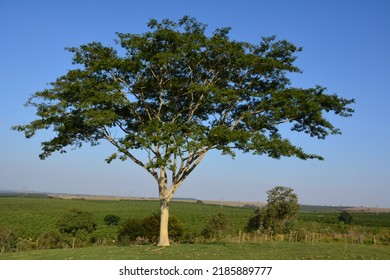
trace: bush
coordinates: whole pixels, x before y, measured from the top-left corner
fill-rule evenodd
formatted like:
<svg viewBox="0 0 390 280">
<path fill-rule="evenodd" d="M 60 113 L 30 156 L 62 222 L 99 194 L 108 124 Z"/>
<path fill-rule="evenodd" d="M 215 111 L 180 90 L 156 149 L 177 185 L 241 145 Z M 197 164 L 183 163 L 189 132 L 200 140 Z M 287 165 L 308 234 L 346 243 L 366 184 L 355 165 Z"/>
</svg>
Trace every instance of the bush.
<svg viewBox="0 0 390 280">
<path fill-rule="evenodd" d="M 349 224 L 351 224 L 353 219 L 351 214 L 350 213 L 346 211 L 342 211 L 338 217 L 338 221 L 348 225 Z"/>
<path fill-rule="evenodd" d="M 97 225 L 92 214 L 86 211 L 78 209 L 71 209 L 65 214 L 57 221 L 56 225 L 60 232 L 68 234 L 75 236 L 79 230 L 84 230 L 89 233 L 95 230 Z"/>
<path fill-rule="evenodd" d="M 5 227 L 4 228 L 0 228 L 0 253 L 14 251 L 17 249 L 18 237 L 18 236 L 11 228 Z"/>
<path fill-rule="evenodd" d="M 59 232 L 57 231 L 47 231 L 49 232 L 44 232 L 40 237 L 39 248 L 42 249 L 57 249 L 68 248 L 71 246 L 71 242 L 69 237 L 65 236 Z"/>
<path fill-rule="evenodd" d="M 157 243 L 159 238 L 160 228 L 160 216 L 154 213 L 150 216 L 143 219 L 131 219 L 127 220 L 124 224 L 120 225 L 118 231 L 118 240 L 120 244 L 129 244 L 136 243 L 140 244 L 153 243 Z M 184 227 L 183 223 L 174 216 L 170 216 L 168 225 L 169 229 L 169 236 L 172 241 L 180 241 L 184 234 Z"/>
<path fill-rule="evenodd" d="M 85 241 L 88 239 L 88 234 L 96 230 L 97 225 L 92 214 L 86 211 L 78 209 L 71 209 L 58 220 L 56 224 L 57 227 L 61 233 L 69 234 L 73 237 L 72 248 L 75 248 L 76 235 L 83 246 L 87 243 L 89 243 Z"/>
<path fill-rule="evenodd" d="M 38 241 L 40 240 L 34 240 L 34 239 L 30 237 L 28 238 L 19 238 L 17 244 L 17 250 L 20 251 L 24 251 L 38 249 Z"/>
<path fill-rule="evenodd" d="M 118 242 L 121 244 L 127 245 L 128 244 L 135 243 L 137 237 L 145 236 L 145 232 L 143 228 L 142 221 L 143 220 L 137 219 L 128 219 L 125 223 L 119 226 L 118 233 Z"/>
<path fill-rule="evenodd" d="M 222 213 L 218 213 L 217 215 L 211 217 L 206 223 L 204 228 L 201 233 L 202 236 L 207 239 L 213 238 L 219 240 L 223 239 L 230 232 L 231 226 L 231 225 L 226 215 Z"/>
<path fill-rule="evenodd" d="M 256 231 L 262 228 L 262 221 L 264 217 L 264 213 L 261 212 L 261 209 L 256 209 L 254 213 L 255 215 L 249 219 L 248 224 L 247 222 L 246 230 L 247 232 L 251 232 Z"/>
<path fill-rule="evenodd" d="M 106 215 L 104 219 L 104 223 L 107 225 L 118 225 L 119 223 L 120 217 L 115 215 Z"/>
<path fill-rule="evenodd" d="M 383 228 L 379 230 L 378 235 L 378 241 L 382 244 L 390 245 L 390 228 Z"/>
</svg>

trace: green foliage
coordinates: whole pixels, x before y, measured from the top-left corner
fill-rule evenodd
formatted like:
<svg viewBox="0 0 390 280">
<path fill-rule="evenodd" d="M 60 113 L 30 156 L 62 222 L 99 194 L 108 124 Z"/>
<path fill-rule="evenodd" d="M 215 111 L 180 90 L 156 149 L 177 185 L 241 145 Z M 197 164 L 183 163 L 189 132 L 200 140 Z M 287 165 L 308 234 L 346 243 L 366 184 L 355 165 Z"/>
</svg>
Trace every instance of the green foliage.
<svg viewBox="0 0 390 280">
<path fill-rule="evenodd" d="M 106 215 L 104 219 L 104 223 L 107 225 L 118 225 L 120 218 L 119 216 L 115 215 Z"/>
<path fill-rule="evenodd" d="M 39 238 L 39 247 L 42 249 L 54 249 L 67 248 L 71 247 L 71 240 L 66 236 L 58 231 L 47 231 L 42 234 Z"/>
<path fill-rule="evenodd" d="M 52 128 L 56 137 L 42 143 L 41 159 L 46 158 L 54 152 L 66 152 L 68 147 L 81 147 L 84 142 L 95 146 L 104 138 L 116 147 L 117 152 L 107 158 L 108 163 L 117 158 L 122 160 L 131 159 L 158 179 L 158 169 L 170 170 L 173 174 L 173 184 L 177 184 L 186 178 L 196 166 L 207 151 L 215 149 L 234 157 L 235 149 L 275 158 L 296 156 L 302 159 L 316 158 L 323 159 L 320 155 L 308 154 L 281 135 L 278 128 L 282 124 L 288 125 L 292 131 L 302 132 L 322 140 L 330 134 L 341 134 L 327 119 L 326 114 L 330 112 L 343 117 L 351 116 L 354 110 L 348 106 L 355 100 L 342 98 L 334 94 L 327 94 L 325 88 L 319 86 L 307 89 L 292 87 L 289 79 L 290 73 L 302 72 L 294 63 L 301 48 L 285 40 L 279 40 L 274 36 L 262 38 L 259 44 L 237 41 L 229 37 L 230 28 L 217 28 L 211 36 L 207 36 L 206 25 L 193 18 L 186 16 L 176 22 L 166 19 L 159 22 L 153 19 L 148 23 L 149 31 L 142 34 L 117 33 L 117 46 L 113 47 L 96 42 L 66 49 L 73 54 L 73 64 L 78 66 L 52 82 L 49 88 L 36 92 L 26 104 L 36 108 L 37 119 L 25 125 L 16 125 L 13 129 L 24 132 L 28 139 L 39 130 Z M 148 156 L 145 162 L 135 157 L 133 149 L 142 149 Z"/>
<path fill-rule="evenodd" d="M 264 230 L 268 230 L 277 233 L 283 233 L 289 231 L 296 221 L 299 208 L 298 199 L 297 195 L 294 193 L 292 188 L 277 186 L 267 192 L 268 196 L 267 200 L 267 204 L 264 208 L 256 210 L 254 217 L 250 218 L 246 227 L 247 231 Z"/>
<path fill-rule="evenodd" d="M 83 230 L 89 233 L 95 230 L 97 225 L 92 214 L 86 211 L 78 209 L 71 209 L 66 213 L 57 221 L 56 225 L 59 231 L 63 233 L 69 234 L 74 237 L 75 237 L 78 232 Z"/>
<path fill-rule="evenodd" d="M 129 244 L 136 243 L 140 244 L 155 243 L 157 242 L 159 237 L 160 221 L 160 216 L 154 213 L 154 214 L 150 216 L 143 219 L 129 219 L 124 223 L 119 226 L 118 233 L 118 241 L 122 244 Z M 170 231 L 170 238 L 174 241 L 179 241 L 184 234 L 184 226 L 182 222 L 174 216 L 171 216 L 169 220 L 168 227 Z"/>
<path fill-rule="evenodd" d="M 342 211 L 338 217 L 338 221 L 341 222 L 342 222 L 347 225 L 351 224 L 353 219 L 351 214 L 350 213 L 346 211 Z"/>
<path fill-rule="evenodd" d="M 128 219 L 127 221 L 119 226 L 118 233 L 118 240 L 120 244 L 128 244 L 135 243 L 137 237 L 142 238 L 144 238 L 145 234 L 143 229 L 142 220 L 138 219 Z M 146 242 L 146 237 L 145 240 Z"/>
<path fill-rule="evenodd" d="M 277 218 L 282 219 L 286 217 L 293 216 L 293 218 L 297 214 L 299 209 L 298 198 L 293 189 L 291 188 L 281 186 L 277 186 L 267 192 L 267 208 L 272 208 L 273 213 Z"/>
<path fill-rule="evenodd" d="M 12 229 L 8 227 L 0 227 L 0 253 L 2 253 L 16 250 L 17 247 L 18 237 L 17 233 Z"/>
<path fill-rule="evenodd" d="M 378 240 L 380 244 L 385 244 L 390 245 L 390 228 L 381 228 L 378 233 Z"/>
<path fill-rule="evenodd" d="M 254 213 L 255 215 L 249 218 L 248 222 L 245 229 L 246 229 L 247 232 L 251 232 L 256 231 L 262 228 L 263 226 L 263 221 L 265 212 L 260 209 L 256 209 Z"/>
<path fill-rule="evenodd" d="M 231 229 L 231 223 L 230 223 L 228 218 L 225 214 L 221 213 L 218 213 L 207 220 L 207 221 L 204 228 L 201 233 L 202 236 L 207 239 L 213 238 L 214 239 L 221 240 L 221 239 L 229 234 Z"/>
</svg>

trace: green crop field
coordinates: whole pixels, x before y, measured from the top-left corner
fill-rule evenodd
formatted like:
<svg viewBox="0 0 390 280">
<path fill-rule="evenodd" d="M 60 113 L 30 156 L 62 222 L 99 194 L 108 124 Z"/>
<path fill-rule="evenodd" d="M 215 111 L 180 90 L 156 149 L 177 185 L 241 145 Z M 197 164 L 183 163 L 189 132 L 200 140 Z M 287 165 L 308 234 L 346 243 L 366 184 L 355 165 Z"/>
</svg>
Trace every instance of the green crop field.
<svg viewBox="0 0 390 280">
<path fill-rule="evenodd" d="M 13 197 L 0 197 L 0 253 L 0 259 L 390 259 L 390 214 L 380 213 L 352 213 L 353 221 L 351 225 L 345 225 L 337 221 L 338 211 L 304 211 L 299 213 L 298 222 L 287 235 L 248 234 L 244 230 L 249 218 L 253 215 L 253 209 L 182 202 L 171 202 L 171 214 L 181 220 L 189 236 L 199 236 L 207 220 L 218 213 L 223 213 L 231 223 L 231 233 L 222 240 L 207 241 L 201 240 L 174 243 L 168 248 L 157 247 L 152 244 L 142 245 L 121 246 L 116 243 L 118 232 L 118 226 L 109 226 L 104 223 L 104 217 L 108 215 L 118 215 L 121 224 L 130 218 L 145 218 L 159 211 L 159 202 L 143 200 L 121 200 L 117 201 L 101 200 Z M 73 208 L 81 209 L 92 213 L 97 223 L 97 230 L 91 234 L 90 242 L 77 243 L 77 248 L 43 249 L 40 245 L 48 235 L 44 234 L 57 231 L 56 222 L 64 213 Z M 17 236 L 17 248 L 8 253 L 1 246 L 10 231 Z"/>
<path fill-rule="evenodd" d="M 98 224 L 98 230 L 116 234 L 115 228 L 105 225 L 103 221 L 105 216 L 111 214 L 119 216 L 122 222 L 130 218 L 143 218 L 159 212 L 159 201 L 137 200 L 123 200 L 115 201 L 99 200 L 40 198 L 28 198 L 0 197 L 0 226 L 9 226 L 18 231 L 21 236 L 25 238 L 36 238 L 46 231 L 55 229 L 55 223 L 58 218 L 68 210 L 74 208 L 80 209 L 91 212 L 95 217 Z M 244 208 L 240 208 L 225 206 L 210 205 L 182 202 L 172 202 L 170 208 L 171 214 L 182 220 L 189 231 L 199 232 L 207 219 L 212 216 L 220 212 L 226 214 L 237 231 L 245 226 L 248 219 L 252 214 L 253 210 Z"/>
</svg>

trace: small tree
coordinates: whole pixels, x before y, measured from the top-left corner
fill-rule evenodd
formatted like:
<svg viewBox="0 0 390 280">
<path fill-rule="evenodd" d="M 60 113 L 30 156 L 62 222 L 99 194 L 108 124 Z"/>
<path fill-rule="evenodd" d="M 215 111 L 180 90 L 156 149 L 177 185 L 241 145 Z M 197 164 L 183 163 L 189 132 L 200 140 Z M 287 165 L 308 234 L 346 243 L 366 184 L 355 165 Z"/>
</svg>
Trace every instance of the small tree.
<svg viewBox="0 0 390 280">
<path fill-rule="evenodd" d="M 203 230 L 202 229 L 201 235 L 206 238 L 216 238 L 219 240 L 228 234 L 231 228 L 231 225 L 226 215 L 222 213 L 219 213 L 214 216 L 208 219 Z"/>
<path fill-rule="evenodd" d="M 343 222 L 345 224 L 351 224 L 353 219 L 351 214 L 348 212 L 344 210 L 339 214 L 338 219 L 339 222 Z"/>
<path fill-rule="evenodd" d="M 156 180 L 160 199 L 160 246 L 169 246 L 168 228 L 169 204 L 174 194 L 184 181 L 200 163 L 209 151 L 218 150 L 227 155 L 234 156 L 236 150 L 275 158 L 296 156 L 301 159 L 324 159 L 319 155 L 308 153 L 282 136 L 278 129 L 281 124 L 288 125 L 292 131 L 306 133 L 312 137 L 324 139 L 330 134 L 341 134 L 325 116 L 331 112 L 344 117 L 351 116 L 353 110 L 348 106 L 355 101 L 326 93 L 326 89 L 320 86 L 305 89 L 291 86 L 289 78 L 291 73 L 302 72 L 294 63 L 300 48 L 285 40 L 276 40 L 275 36 L 263 38 L 258 45 L 229 39 L 230 28 L 218 28 L 208 37 L 205 31 L 206 25 L 186 16 L 176 22 L 166 19 L 159 22 L 153 18 L 148 24 L 150 31 L 140 34 L 117 33 L 118 37 L 116 41 L 122 50 L 96 42 L 67 49 L 73 53 L 73 64 L 80 65 L 51 83 L 49 88 L 35 93 L 29 100 L 27 104 L 36 108 L 37 119 L 28 124 L 15 126 L 16 130 L 24 132 L 28 139 L 39 130 L 52 128 L 55 134 L 51 140 L 42 142 L 41 160 L 56 152 L 66 152 L 68 147 L 81 147 L 85 142 L 95 146 L 104 139 L 115 147 L 113 154 L 106 159 L 108 163 L 117 158 L 124 160 L 129 159 L 147 171 Z M 142 150 L 145 154 L 141 156 L 133 150 Z"/>
<path fill-rule="evenodd" d="M 91 233 L 96 229 L 97 225 L 92 214 L 86 211 L 78 209 L 71 209 L 66 213 L 57 221 L 56 225 L 60 232 L 70 234 L 73 238 L 72 249 L 75 245 L 76 235 L 79 231 L 86 231 L 87 233 Z"/>
<path fill-rule="evenodd" d="M 281 186 L 278 186 L 266 192 L 268 193 L 267 205 L 263 208 L 255 211 L 255 216 L 249 219 L 247 226 L 247 230 L 251 231 L 259 229 L 268 230 L 272 230 L 273 232 L 280 233 L 286 231 L 288 224 L 296 220 L 299 208 L 298 199 L 297 195 L 294 193 L 292 188 L 285 187 Z"/>
</svg>

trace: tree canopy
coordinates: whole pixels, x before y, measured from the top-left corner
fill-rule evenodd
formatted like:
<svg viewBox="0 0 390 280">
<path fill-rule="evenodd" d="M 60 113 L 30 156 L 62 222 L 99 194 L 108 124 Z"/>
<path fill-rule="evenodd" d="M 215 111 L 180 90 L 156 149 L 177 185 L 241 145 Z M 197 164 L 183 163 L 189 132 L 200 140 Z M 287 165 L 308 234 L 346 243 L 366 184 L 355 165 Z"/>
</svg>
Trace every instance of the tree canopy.
<svg viewBox="0 0 390 280">
<path fill-rule="evenodd" d="M 292 131 L 302 132 L 322 140 L 330 134 L 341 134 L 326 117 L 326 113 L 332 112 L 342 117 L 351 116 L 354 110 L 348 106 L 355 100 L 342 98 L 335 94 L 327 94 L 325 88 L 320 86 L 304 89 L 291 86 L 288 74 L 302 72 L 294 63 L 301 48 L 284 40 L 279 40 L 274 36 L 264 38 L 257 44 L 232 40 L 229 36 L 230 28 L 218 28 L 208 37 L 205 31 L 207 26 L 193 18 L 186 16 L 176 22 L 166 19 L 160 22 L 153 19 L 148 22 L 149 31 L 142 34 L 117 33 L 116 46 L 105 46 L 98 42 L 67 48 L 73 55 L 73 64 L 79 66 L 52 82 L 49 87 L 32 95 L 27 104 L 36 108 L 37 119 L 25 125 L 14 126 L 15 130 L 23 131 L 28 139 L 41 129 L 52 129 L 55 134 L 53 138 L 42 143 L 41 159 L 45 159 L 55 151 L 65 152 L 68 147 L 81 147 L 83 143 L 98 144 L 102 140 L 108 140 L 117 150 L 105 160 L 110 163 L 113 159 L 131 160 L 149 172 L 158 182 L 160 197 L 169 201 L 175 191 L 200 162 L 209 150 L 219 150 L 224 154 L 234 156 L 237 150 L 275 158 L 295 156 L 302 159 L 323 158 L 319 155 L 308 153 L 280 134 L 279 125 L 289 124 Z M 135 157 L 134 150 L 145 150 L 145 158 Z M 172 187 L 167 189 L 168 179 Z"/>
<path fill-rule="evenodd" d="M 247 226 L 247 231 L 263 230 L 268 231 L 272 231 L 275 233 L 282 233 L 289 230 L 289 226 L 291 227 L 292 223 L 297 219 L 297 216 L 300 206 L 298 203 L 298 196 L 294 192 L 292 188 L 280 186 L 277 186 L 267 191 L 267 205 L 263 208 L 255 210 L 255 216 L 249 219 Z"/>
</svg>

